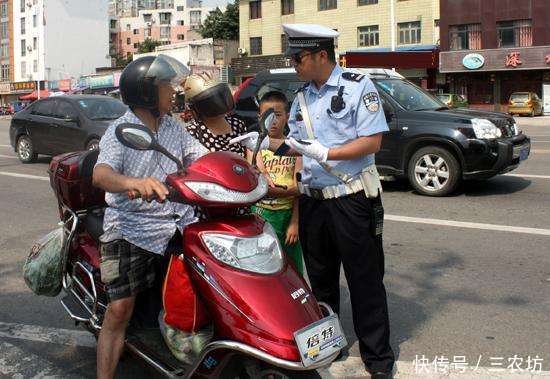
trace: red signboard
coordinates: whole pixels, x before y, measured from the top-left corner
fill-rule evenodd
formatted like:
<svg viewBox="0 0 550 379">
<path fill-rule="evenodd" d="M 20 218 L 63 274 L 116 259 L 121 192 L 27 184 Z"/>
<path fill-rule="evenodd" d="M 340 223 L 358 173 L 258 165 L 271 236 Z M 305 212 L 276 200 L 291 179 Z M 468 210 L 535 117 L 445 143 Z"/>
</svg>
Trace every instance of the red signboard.
<svg viewBox="0 0 550 379">
<path fill-rule="evenodd" d="M 505 67 L 512 67 L 516 68 L 517 67 L 523 63 L 520 59 L 520 53 L 518 52 L 510 52 L 506 57 Z"/>
</svg>

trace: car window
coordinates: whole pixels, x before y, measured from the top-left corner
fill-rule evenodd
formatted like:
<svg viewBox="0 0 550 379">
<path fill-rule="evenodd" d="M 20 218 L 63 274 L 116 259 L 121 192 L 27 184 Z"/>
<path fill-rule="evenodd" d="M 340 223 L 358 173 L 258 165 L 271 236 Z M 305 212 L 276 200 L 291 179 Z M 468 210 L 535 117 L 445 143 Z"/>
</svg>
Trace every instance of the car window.
<svg viewBox="0 0 550 379">
<path fill-rule="evenodd" d="M 41 116 L 54 117 L 54 110 L 55 102 L 52 100 L 42 100 L 44 101 L 40 101 L 33 105 L 33 107 L 31 111 L 32 114 Z"/>
<path fill-rule="evenodd" d="M 279 81 L 277 82 L 267 82 L 262 85 L 259 89 L 256 94 L 256 100 L 258 104 L 263 95 L 271 91 L 279 91 L 284 93 L 288 100 L 290 104 L 293 102 L 295 95 L 295 91 L 303 86 L 303 82 L 299 81 Z"/>
<path fill-rule="evenodd" d="M 405 80 L 399 79 L 376 79 L 375 83 L 378 89 L 383 91 L 390 96 L 404 108 L 411 111 L 437 109 L 446 105 L 435 97 L 429 94 L 417 86 Z"/>
<path fill-rule="evenodd" d="M 78 117 L 78 114 L 74 107 L 70 103 L 66 101 L 62 101 L 58 100 L 58 104 L 55 112 L 56 116 L 57 117 L 63 119 L 73 119 Z"/>
<path fill-rule="evenodd" d="M 440 94 L 436 95 L 437 98 L 442 101 L 446 103 L 450 101 L 450 95 L 447 95 Z"/>
<path fill-rule="evenodd" d="M 527 93 L 516 93 L 511 95 L 511 100 L 520 102 L 529 100 L 529 94 Z"/>
<path fill-rule="evenodd" d="M 77 102 L 79 107 L 87 117 L 93 120 L 113 120 L 119 118 L 126 112 L 127 108 L 121 101 L 110 97 L 98 97 L 96 98 L 88 98 L 82 99 Z"/>
</svg>

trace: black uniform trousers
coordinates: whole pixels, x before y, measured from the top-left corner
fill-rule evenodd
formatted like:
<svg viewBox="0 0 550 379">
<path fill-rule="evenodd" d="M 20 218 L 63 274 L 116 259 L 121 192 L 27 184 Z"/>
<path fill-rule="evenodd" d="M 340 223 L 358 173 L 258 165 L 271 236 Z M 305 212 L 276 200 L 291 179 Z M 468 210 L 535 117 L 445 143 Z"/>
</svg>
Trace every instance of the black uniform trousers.
<svg viewBox="0 0 550 379">
<path fill-rule="evenodd" d="M 308 275 L 312 286 L 313 293 L 317 299 L 330 305 L 335 312 L 339 314 L 340 302 L 340 289 L 339 280 L 341 263 L 343 266 L 350 293 L 355 332 L 358 338 L 361 356 L 367 370 L 372 373 L 392 370 L 395 358 L 389 343 L 389 323 L 386 292 L 383 282 L 384 270 L 384 255 L 381 235 L 375 236 L 373 225 L 373 205 L 377 202 L 381 206 L 381 198 L 370 199 L 362 192 L 334 199 L 317 200 L 302 194 L 299 200 L 299 233 Z"/>
</svg>

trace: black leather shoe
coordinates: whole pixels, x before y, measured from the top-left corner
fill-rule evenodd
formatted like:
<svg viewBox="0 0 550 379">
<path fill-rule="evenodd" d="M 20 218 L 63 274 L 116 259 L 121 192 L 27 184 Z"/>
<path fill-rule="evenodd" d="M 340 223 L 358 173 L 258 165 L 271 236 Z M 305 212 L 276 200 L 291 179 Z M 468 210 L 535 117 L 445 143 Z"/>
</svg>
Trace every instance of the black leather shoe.
<svg viewBox="0 0 550 379">
<path fill-rule="evenodd" d="M 376 372 L 371 374 L 371 379 L 390 379 L 394 376 L 392 376 L 392 372 Z"/>
</svg>

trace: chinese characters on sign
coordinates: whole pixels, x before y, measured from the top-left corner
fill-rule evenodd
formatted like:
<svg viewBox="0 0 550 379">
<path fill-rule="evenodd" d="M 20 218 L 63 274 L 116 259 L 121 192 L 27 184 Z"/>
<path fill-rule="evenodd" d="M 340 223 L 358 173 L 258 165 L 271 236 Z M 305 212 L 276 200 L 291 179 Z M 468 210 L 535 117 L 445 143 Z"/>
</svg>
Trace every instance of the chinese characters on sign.
<svg viewBox="0 0 550 379">
<path fill-rule="evenodd" d="M 32 81 L 28 81 L 30 82 L 21 82 L 11 83 L 11 90 L 12 92 L 28 90 L 35 90 L 36 86 L 36 82 Z"/>
<path fill-rule="evenodd" d="M 505 64 L 507 68 L 508 67 L 513 67 L 515 68 L 522 64 L 522 62 L 520 59 L 520 53 L 518 52 L 512 52 L 507 55 Z"/>
<path fill-rule="evenodd" d="M 469 370 L 475 372 L 483 369 L 482 358 L 482 354 L 477 357 L 470 363 L 465 355 L 451 357 L 437 356 L 432 360 L 424 355 L 416 355 L 413 363 L 416 374 L 446 374 L 453 373 L 464 374 Z M 489 367 L 485 370 L 489 372 L 502 372 L 506 371 L 510 373 L 524 373 L 537 374 L 542 372 L 542 365 L 543 359 L 537 355 L 534 357 L 529 356 L 525 358 L 515 354 L 513 357 L 489 357 Z"/>
</svg>

